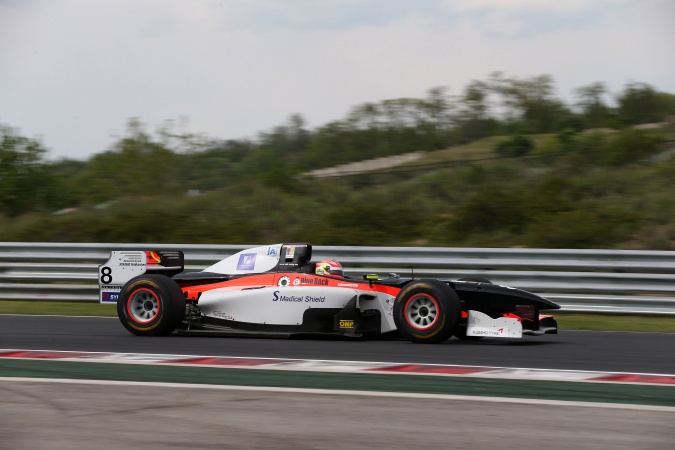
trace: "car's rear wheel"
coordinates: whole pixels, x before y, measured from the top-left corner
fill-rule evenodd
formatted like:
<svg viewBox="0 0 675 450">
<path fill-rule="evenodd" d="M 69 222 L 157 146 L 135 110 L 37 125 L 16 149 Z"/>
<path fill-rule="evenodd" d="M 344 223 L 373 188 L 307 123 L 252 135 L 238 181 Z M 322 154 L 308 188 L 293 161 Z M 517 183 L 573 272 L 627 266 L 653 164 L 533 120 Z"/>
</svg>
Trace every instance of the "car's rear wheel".
<svg viewBox="0 0 675 450">
<path fill-rule="evenodd" d="M 118 317 L 125 328 L 133 334 L 144 336 L 155 336 L 169 334 L 174 331 L 184 318 L 185 312 L 185 298 L 178 284 L 166 276 L 150 274 L 152 275 L 143 275 L 132 279 L 123 286 L 117 304 Z"/>
<path fill-rule="evenodd" d="M 417 343 L 438 343 L 447 340 L 456 331 L 461 315 L 461 303 L 455 292 L 446 284 L 437 280 L 423 280 L 412 282 L 403 288 L 395 300 L 393 310 L 394 320 L 398 330 L 403 337 Z"/>
</svg>

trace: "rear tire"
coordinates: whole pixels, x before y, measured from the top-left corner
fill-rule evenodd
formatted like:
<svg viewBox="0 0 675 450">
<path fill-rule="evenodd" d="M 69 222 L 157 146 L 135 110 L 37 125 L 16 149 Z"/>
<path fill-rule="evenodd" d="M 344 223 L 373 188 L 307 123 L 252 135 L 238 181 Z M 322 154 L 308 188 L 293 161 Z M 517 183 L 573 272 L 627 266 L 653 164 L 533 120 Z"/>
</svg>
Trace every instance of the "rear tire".
<svg viewBox="0 0 675 450">
<path fill-rule="evenodd" d="M 447 285 L 441 281 L 430 279 L 424 279 L 409 283 L 401 290 L 394 303 L 393 313 L 396 326 L 402 336 L 415 343 L 440 343 L 450 338 L 457 329 L 461 316 L 461 303 L 455 292 Z"/>
<path fill-rule="evenodd" d="M 165 276 L 152 274 L 139 276 L 128 281 L 122 288 L 117 304 L 117 311 L 119 319 L 125 328 L 133 334 L 141 336 L 154 336 L 167 335 L 174 331 L 184 318 L 186 303 L 184 295 L 176 282 Z"/>
</svg>

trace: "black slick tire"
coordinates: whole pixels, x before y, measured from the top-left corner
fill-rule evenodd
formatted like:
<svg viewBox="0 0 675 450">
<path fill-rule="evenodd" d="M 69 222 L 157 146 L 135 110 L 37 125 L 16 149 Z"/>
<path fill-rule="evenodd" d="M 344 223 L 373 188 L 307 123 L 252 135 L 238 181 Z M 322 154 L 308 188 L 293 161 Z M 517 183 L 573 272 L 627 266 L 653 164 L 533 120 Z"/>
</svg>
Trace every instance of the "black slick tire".
<svg viewBox="0 0 675 450">
<path fill-rule="evenodd" d="M 129 280 L 122 288 L 117 304 L 117 311 L 120 322 L 127 330 L 136 335 L 143 336 L 156 336 L 167 335 L 174 331 L 184 318 L 186 301 L 181 289 L 176 282 L 163 275 L 146 274 Z"/>
<path fill-rule="evenodd" d="M 416 343 L 440 343 L 450 338 L 457 329 L 461 316 L 461 303 L 455 292 L 447 285 L 439 280 L 427 279 L 422 279 L 411 282 L 402 289 L 395 300 L 393 310 L 394 321 L 400 334 L 405 338 Z"/>
</svg>

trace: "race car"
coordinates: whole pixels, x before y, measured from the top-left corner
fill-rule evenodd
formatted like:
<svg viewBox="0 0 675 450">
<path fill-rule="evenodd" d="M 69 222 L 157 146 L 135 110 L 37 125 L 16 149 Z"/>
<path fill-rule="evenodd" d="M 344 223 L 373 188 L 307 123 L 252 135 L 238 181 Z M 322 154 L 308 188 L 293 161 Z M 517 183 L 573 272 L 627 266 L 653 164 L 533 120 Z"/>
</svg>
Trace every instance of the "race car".
<svg viewBox="0 0 675 450">
<path fill-rule="evenodd" d="M 346 276 L 340 264 L 333 260 L 312 262 L 312 245 L 308 243 L 287 243 L 256 247 L 236 253 L 199 272 L 184 272 L 184 254 L 179 251 L 113 251 L 108 261 L 99 267 L 100 303 L 117 303 L 118 318 L 128 331 L 139 336 L 166 335 L 175 332 L 199 332 L 208 330 L 235 333 L 278 334 L 334 334 L 353 337 L 373 336 L 395 333 L 415 343 L 440 343 L 454 336 L 469 340 L 485 337 L 520 338 L 524 335 L 557 334 L 557 324 L 553 316 L 540 314 L 541 310 L 560 309 L 559 305 L 533 293 L 511 287 L 494 284 L 484 278 L 469 278 L 450 280 L 402 278 L 392 273 L 385 278 L 372 274 L 357 278 Z"/>
</svg>

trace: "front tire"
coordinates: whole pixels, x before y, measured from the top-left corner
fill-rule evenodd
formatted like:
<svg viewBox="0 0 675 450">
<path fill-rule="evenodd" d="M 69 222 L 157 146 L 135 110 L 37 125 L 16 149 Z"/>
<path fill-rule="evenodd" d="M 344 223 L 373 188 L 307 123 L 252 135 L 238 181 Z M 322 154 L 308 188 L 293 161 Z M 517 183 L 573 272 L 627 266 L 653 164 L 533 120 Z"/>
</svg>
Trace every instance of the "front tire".
<svg viewBox="0 0 675 450">
<path fill-rule="evenodd" d="M 461 316 L 461 303 L 455 292 L 447 285 L 441 281 L 429 279 L 410 282 L 401 290 L 394 303 L 393 313 L 396 326 L 403 337 L 415 343 L 440 343 L 450 338 L 457 329 Z"/>
<path fill-rule="evenodd" d="M 133 278 L 123 286 L 117 304 L 117 311 L 119 319 L 125 328 L 133 334 L 141 336 L 154 336 L 167 335 L 174 331 L 184 318 L 186 301 L 184 296 L 178 284 L 166 276 L 150 274 Z"/>
</svg>

